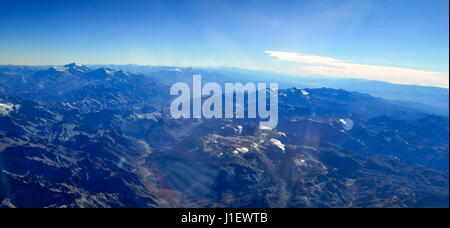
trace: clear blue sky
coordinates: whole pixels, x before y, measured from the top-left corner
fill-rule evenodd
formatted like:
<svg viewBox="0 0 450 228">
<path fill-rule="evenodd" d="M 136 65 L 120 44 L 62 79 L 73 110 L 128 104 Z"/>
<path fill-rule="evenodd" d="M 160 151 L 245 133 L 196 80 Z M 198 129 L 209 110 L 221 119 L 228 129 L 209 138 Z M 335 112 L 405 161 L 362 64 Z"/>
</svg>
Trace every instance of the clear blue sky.
<svg viewBox="0 0 450 228">
<path fill-rule="evenodd" d="M 131 63 L 149 65 L 206 66 L 232 66 L 304 75 L 321 74 L 331 76 L 377 79 L 377 74 L 387 73 L 399 78 L 401 84 L 404 77 L 420 77 L 404 84 L 428 84 L 446 87 L 442 77 L 448 77 L 449 61 L 449 0 L 355 0 L 351 1 L 313 0 L 308 1 L 222 0 L 208 0 L 120 1 L 110 0 L 46 1 L 0 0 L 0 64 L 23 64 L 27 65 L 62 64 L 75 61 L 84 64 L 110 63 L 115 64 Z M 371 72 L 371 76 L 359 75 L 356 70 Z M 423 76 L 416 76 L 423 72 L 430 77 L 429 84 Z M 329 67 L 342 67 L 345 71 L 335 71 Z M 380 76 L 379 80 L 389 81 L 387 76 Z"/>
</svg>

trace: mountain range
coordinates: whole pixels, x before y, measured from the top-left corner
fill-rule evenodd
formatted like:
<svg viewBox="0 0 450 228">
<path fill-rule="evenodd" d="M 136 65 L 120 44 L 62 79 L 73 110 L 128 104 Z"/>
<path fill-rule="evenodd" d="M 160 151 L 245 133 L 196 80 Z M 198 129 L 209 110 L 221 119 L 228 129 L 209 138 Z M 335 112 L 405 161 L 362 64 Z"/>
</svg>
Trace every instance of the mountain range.
<svg viewBox="0 0 450 228">
<path fill-rule="evenodd" d="M 87 66 L 74 63 L 61 66 L 29 67 L 25 66 L 0 66 L 0 206 L 5 207 L 449 207 L 449 139 L 448 90 L 436 88 L 389 85 L 383 90 L 381 82 L 329 81 L 318 79 L 324 86 L 308 82 L 311 86 L 301 86 L 300 80 L 282 76 L 274 77 L 266 73 L 257 78 L 257 72 L 232 69 L 227 69 L 121 66 Z M 218 82 L 259 82 L 280 81 L 279 100 L 279 123 L 276 129 L 259 128 L 259 119 L 173 119 L 169 112 L 170 101 L 175 97 L 169 95 L 170 87 L 175 82 L 192 83 L 192 74 L 201 74 L 205 81 Z M 442 110 L 447 105 L 447 114 Z"/>
</svg>

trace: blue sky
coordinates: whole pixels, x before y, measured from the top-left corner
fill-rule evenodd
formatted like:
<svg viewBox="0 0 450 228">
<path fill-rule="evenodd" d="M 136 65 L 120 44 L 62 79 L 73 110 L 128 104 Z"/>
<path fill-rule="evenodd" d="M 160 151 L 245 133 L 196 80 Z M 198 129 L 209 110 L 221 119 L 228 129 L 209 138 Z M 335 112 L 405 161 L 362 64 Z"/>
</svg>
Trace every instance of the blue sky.
<svg viewBox="0 0 450 228">
<path fill-rule="evenodd" d="M 195 66 L 231 66 L 301 75 L 317 75 L 372 79 L 404 84 L 415 84 L 448 87 L 449 51 L 449 0 L 355 0 L 351 1 L 313 0 L 309 1 L 215 0 L 116 1 L 112 0 L 98 1 L 45 1 L 1 0 L 0 5 L 0 64 L 18 64 L 31 65 L 62 64 L 75 61 L 84 64 L 125 64 Z"/>
</svg>

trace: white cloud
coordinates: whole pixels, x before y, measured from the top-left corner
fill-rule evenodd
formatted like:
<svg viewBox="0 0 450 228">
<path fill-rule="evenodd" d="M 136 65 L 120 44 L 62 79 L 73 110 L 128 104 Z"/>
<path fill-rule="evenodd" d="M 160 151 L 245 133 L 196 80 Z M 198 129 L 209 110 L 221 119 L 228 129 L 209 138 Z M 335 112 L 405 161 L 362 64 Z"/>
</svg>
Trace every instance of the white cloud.
<svg viewBox="0 0 450 228">
<path fill-rule="evenodd" d="M 449 72 L 435 72 L 412 69 L 396 67 L 372 65 L 360 64 L 328 57 L 307 55 L 297 53 L 273 51 L 265 51 L 269 55 L 276 58 L 281 61 L 294 62 L 303 64 L 299 69 L 302 73 L 336 77 L 353 78 L 357 78 L 384 81 L 399 84 L 411 84 L 427 86 L 434 86 L 448 88 L 449 86 Z"/>
</svg>

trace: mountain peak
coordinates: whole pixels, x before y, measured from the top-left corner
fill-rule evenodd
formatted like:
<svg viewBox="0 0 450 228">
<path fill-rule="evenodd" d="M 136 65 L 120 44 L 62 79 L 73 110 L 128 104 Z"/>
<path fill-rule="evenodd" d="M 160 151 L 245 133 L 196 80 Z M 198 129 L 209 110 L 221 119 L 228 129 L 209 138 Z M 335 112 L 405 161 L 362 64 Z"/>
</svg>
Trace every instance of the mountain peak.
<svg viewBox="0 0 450 228">
<path fill-rule="evenodd" d="M 66 67 L 71 68 L 74 67 L 80 67 L 84 66 L 75 62 L 72 62 L 74 63 L 70 63 L 63 66 Z"/>
<path fill-rule="evenodd" d="M 70 63 L 63 66 L 64 67 L 65 67 L 70 70 L 70 69 L 82 72 L 86 72 L 89 71 L 89 68 L 83 65 L 79 64 L 75 62 L 71 63 Z"/>
</svg>

